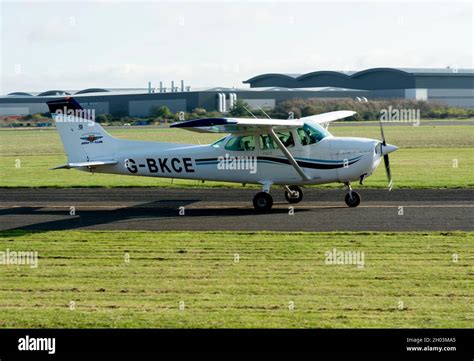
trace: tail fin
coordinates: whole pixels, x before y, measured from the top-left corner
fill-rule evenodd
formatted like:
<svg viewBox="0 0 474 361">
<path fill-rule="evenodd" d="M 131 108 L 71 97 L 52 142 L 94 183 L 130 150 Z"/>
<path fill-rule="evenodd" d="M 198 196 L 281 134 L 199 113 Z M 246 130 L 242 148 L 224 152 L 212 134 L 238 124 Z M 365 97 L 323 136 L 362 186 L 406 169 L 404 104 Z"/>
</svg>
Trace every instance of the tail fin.
<svg viewBox="0 0 474 361">
<path fill-rule="evenodd" d="M 84 110 L 80 104 L 72 97 L 67 97 L 63 99 L 47 102 L 50 112 L 55 120 L 57 129 L 68 157 L 68 163 L 80 163 L 96 161 L 113 161 L 119 140 L 113 137 L 104 130 L 99 124 L 94 121 L 94 110 Z"/>
</svg>

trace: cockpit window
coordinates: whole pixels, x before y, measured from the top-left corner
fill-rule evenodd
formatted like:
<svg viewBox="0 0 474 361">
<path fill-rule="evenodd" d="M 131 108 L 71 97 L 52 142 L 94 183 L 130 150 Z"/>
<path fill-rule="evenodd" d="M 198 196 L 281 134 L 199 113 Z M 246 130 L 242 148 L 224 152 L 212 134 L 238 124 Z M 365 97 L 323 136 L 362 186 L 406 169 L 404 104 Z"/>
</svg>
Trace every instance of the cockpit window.
<svg viewBox="0 0 474 361">
<path fill-rule="evenodd" d="M 251 151 L 255 150 L 255 137 L 252 135 L 248 135 L 246 136 L 239 136 L 231 137 L 230 139 L 225 146 L 226 151 L 227 150 L 238 151 Z"/>
<path fill-rule="evenodd" d="M 325 129 L 318 125 L 312 125 L 304 124 L 303 127 L 297 129 L 297 133 L 303 146 L 316 143 L 328 136 L 329 134 Z"/>
</svg>

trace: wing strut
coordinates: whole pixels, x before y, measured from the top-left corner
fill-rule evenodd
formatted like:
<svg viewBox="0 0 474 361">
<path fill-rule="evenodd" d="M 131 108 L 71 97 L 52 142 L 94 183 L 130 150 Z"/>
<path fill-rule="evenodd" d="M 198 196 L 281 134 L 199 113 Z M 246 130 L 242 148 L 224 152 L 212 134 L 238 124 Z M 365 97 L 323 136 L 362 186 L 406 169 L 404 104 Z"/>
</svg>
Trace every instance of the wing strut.
<svg viewBox="0 0 474 361">
<path fill-rule="evenodd" d="M 289 161 L 293 166 L 294 168 L 302 178 L 302 179 L 306 181 L 310 180 L 310 177 L 307 176 L 303 170 L 298 164 L 297 162 L 292 155 L 278 137 L 275 132 L 272 126 L 271 128 L 270 126 L 269 133 L 271 137 L 276 143 L 280 149 L 284 154 Z"/>
</svg>

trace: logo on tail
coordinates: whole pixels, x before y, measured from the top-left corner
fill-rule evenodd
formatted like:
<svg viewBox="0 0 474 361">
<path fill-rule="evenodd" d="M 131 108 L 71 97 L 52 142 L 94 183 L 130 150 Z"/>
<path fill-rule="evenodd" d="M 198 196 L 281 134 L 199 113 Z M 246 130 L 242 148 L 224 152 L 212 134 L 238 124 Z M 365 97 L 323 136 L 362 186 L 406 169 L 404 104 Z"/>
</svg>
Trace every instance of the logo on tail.
<svg viewBox="0 0 474 361">
<path fill-rule="evenodd" d="M 100 144 L 104 142 L 101 139 L 104 137 L 98 133 L 89 133 L 91 134 L 86 134 L 80 137 L 81 141 L 82 140 L 84 141 L 80 144 Z"/>
</svg>

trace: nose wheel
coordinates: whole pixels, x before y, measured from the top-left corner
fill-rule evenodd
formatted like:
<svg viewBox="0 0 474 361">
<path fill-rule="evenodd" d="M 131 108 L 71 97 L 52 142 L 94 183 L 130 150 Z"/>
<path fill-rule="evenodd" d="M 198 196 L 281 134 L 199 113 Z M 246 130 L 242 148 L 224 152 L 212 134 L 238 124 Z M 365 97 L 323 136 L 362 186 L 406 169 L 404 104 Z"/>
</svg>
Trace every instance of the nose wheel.
<svg viewBox="0 0 474 361">
<path fill-rule="evenodd" d="M 303 198 L 303 193 L 302 189 L 298 186 L 294 185 L 289 185 L 291 186 L 285 186 L 285 198 L 288 203 L 293 203 L 293 204 L 301 202 Z"/>
<path fill-rule="evenodd" d="M 345 197 L 345 202 L 347 206 L 352 207 L 356 207 L 360 204 L 361 200 L 360 195 L 356 192 L 352 191 L 351 193 L 347 193 Z"/>
<path fill-rule="evenodd" d="M 353 191 L 351 186 L 350 183 L 346 183 L 347 190 L 348 190 L 346 195 L 345 198 L 345 202 L 348 207 L 356 207 L 360 204 L 361 200 L 361 198 L 359 194 L 357 192 Z"/>
</svg>

